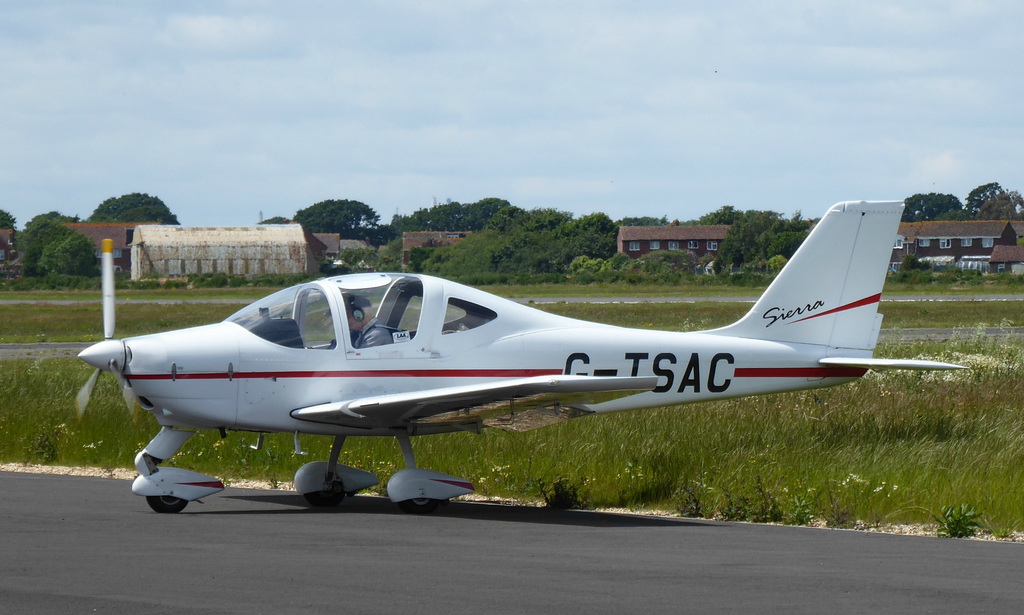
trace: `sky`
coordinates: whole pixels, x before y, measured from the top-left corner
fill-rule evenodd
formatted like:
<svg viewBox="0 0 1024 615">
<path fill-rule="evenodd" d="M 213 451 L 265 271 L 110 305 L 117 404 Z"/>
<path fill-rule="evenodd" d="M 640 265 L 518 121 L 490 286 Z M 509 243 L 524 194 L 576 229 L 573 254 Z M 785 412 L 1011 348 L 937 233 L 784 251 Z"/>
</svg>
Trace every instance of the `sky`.
<svg viewBox="0 0 1024 615">
<path fill-rule="evenodd" d="M 1020 149 L 1024 139 L 1024 55 L 1020 41 L 1024 3 L 969 0 L 828 2 L 823 0 L 683 2 L 540 1 L 153 2 L 43 0 L 0 4 L 0 207 L 16 216 L 19 228 L 39 213 L 56 211 L 85 218 L 106 198 L 139 191 L 160 197 L 185 226 L 249 225 L 330 199 L 353 199 L 371 206 L 384 221 L 439 202 L 501 197 L 522 208 L 550 207 L 574 213 L 692 219 L 726 205 L 814 217 L 843 200 L 900 200 L 917 193 L 943 192 L 963 198 L 976 186 L 996 181 L 1008 190 L 1024 190 Z"/>
</svg>

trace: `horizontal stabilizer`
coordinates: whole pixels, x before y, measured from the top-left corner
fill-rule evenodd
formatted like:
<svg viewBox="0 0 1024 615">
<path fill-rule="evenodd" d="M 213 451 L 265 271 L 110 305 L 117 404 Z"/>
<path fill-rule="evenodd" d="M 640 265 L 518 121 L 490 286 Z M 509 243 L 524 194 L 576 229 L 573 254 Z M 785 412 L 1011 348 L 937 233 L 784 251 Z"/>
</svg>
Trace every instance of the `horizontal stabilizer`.
<svg viewBox="0 0 1024 615">
<path fill-rule="evenodd" d="M 623 395 L 649 391 L 657 385 L 658 377 L 610 377 L 567 375 L 552 375 L 440 388 L 431 390 L 383 395 L 329 403 L 293 410 L 290 415 L 297 419 L 361 428 L 398 427 L 427 424 L 437 425 L 480 421 L 485 426 L 507 427 L 497 418 L 542 407 L 558 419 L 573 418 L 589 413 L 588 405 Z"/>
<path fill-rule="evenodd" d="M 918 360 L 883 359 L 879 358 L 852 358 L 830 357 L 819 360 L 819 364 L 829 366 L 855 367 L 875 370 L 890 369 L 917 370 L 939 370 L 970 369 L 966 366 L 934 361 Z"/>
</svg>

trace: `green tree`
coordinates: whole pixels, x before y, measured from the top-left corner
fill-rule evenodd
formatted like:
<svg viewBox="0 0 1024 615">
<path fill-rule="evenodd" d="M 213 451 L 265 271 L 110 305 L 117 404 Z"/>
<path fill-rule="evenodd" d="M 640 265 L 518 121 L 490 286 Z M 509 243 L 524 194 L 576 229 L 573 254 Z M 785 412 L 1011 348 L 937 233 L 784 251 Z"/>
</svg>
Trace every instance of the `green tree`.
<svg viewBox="0 0 1024 615">
<path fill-rule="evenodd" d="M 42 263 L 44 252 L 48 247 L 60 243 L 70 234 L 80 234 L 64 226 L 64 222 L 79 222 L 78 216 L 67 216 L 55 211 L 37 215 L 27 223 L 24 230 L 20 232 L 17 238 L 17 250 L 22 253 L 23 275 L 27 277 L 35 277 L 55 272 L 47 268 L 53 265 L 50 260 L 45 268 Z M 92 247 L 89 252 L 95 267 L 95 255 Z"/>
<path fill-rule="evenodd" d="M 417 210 L 408 216 L 395 215 L 392 219 L 391 227 L 397 235 L 406 232 L 431 230 L 436 231 L 481 231 L 497 211 L 510 205 L 505 199 L 487 198 L 474 203 L 464 204 L 457 202 L 448 202 Z"/>
<path fill-rule="evenodd" d="M 643 272 L 654 275 L 674 273 L 681 271 L 692 271 L 697 265 L 698 261 L 694 252 L 687 250 L 670 251 L 666 250 L 658 250 L 646 254 L 635 260 Z"/>
<path fill-rule="evenodd" d="M 491 218 L 488 222 L 485 228 L 500 233 L 510 233 L 517 229 L 522 227 L 529 216 L 527 211 L 513 205 L 508 205 L 498 210 Z"/>
<path fill-rule="evenodd" d="M 948 194 L 928 193 L 930 194 L 915 194 L 905 200 L 905 207 L 900 221 L 910 222 L 957 219 L 957 215 L 966 219 L 967 214 L 962 203 L 956 196 Z"/>
<path fill-rule="evenodd" d="M 743 211 L 737 210 L 734 206 L 726 205 L 714 211 L 700 217 L 697 222 L 698 225 L 732 225 L 738 219 L 744 215 Z"/>
<path fill-rule="evenodd" d="M 424 272 L 442 276 L 455 278 L 475 274 L 491 272 L 495 271 L 493 261 L 493 253 L 504 239 L 497 231 L 485 230 L 468 236 L 457 244 L 432 249 L 428 258 L 422 265 Z"/>
<path fill-rule="evenodd" d="M 11 214 L 4 210 L 0 210 L 0 229 L 15 229 L 16 221 L 15 217 Z"/>
<path fill-rule="evenodd" d="M 1024 201 L 1018 191 L 1000 191 L 982 204 L 977 213 L 976 217 L 980 220 L 1017 220 L 1024 219 Z"/>
<path fill-rule="evenodd" d="M 970 192 L 965 202 L 964 207 L 970 218 L 974 219 L 978 219 L 978 213 L 985 202 L 995 197 L 1003 191 L 1002 187 L 998 183 L 994 182 L 979 186 Z"/>
<path fill-rule="evenodd" d="M 808 224 L 798 212 L 789 219 L 785 219 L 780 213 L 770 211 L 748 210 L 736 218 L 721 245 L 715 264 L 716 271 L 720 271 L 728 267 L 737 267 L 745 265 L 763 266 L 772 256 L 781 255 L 787 259 L 791 257 L 808 233 Z"/>
<path fill-rule="evenodd" d="M 159 198 L 143 193 L 132 193 L 119 197 L 109 198 L 102 202 L 85 221 L 94 223 L 135 222 L 152 222 L 169 225 L 179 225 L 178 219 Z"/>
<path fill-rule="evenodd" d="M 281 216 L 276 216 L 263 220 L 257 224 L 263 225 L 275 224 L 289 224 L 290 222 L 289 220 Z"/>
<path fill-rule="evenodd" d="M 565 248 L 571 257 L 586 256 L 596 259 L 604 259 L 609 258 L 617 252 L 617 238 L 618 226 L 605 213 L 595 213 L 568 221 L 557 227 L 556 236 L 565 241 Z"/>
<path fill-rule="evenodd" d="M 767 267 L 770 273 L 775 274 L 779 273 L 789 260 L 780 254 L 777 254 L 768 259 L 767 263 Z"/>
<path fill-rule="evenodd" d="M 302 225 L 305 230 L 314 233 L 338 233 L 342 239 L 369 239 L 375 246 L 390 241 L 390 229 L 380 226 L 380 216 L 369 206 L 361 202 L 352 200 L 324 200 L 297 212 L 294 217 L 294 221 Z"/>
<path fill-rule="evenodd" d="M 668 224 L 667 216 L 664 216 L 657 218 L 650 216 L 640 216 L 638 217 L 624 217 L 617 222 L 617 226 L 664 226 Z"/>
<path fill-rule="evenodd" d="M 99 275 L 99 268 L 96 260 L 94 243 L 90 238 L 81 233 L 65 227 L 60 227 L 67 231 L 54 236 L 53 241 L 47 244 L 43 249 L 38 262 L 39 270 L 44 274 L 62 274 L 82 276 L 94 276 Z"/>
</svg>

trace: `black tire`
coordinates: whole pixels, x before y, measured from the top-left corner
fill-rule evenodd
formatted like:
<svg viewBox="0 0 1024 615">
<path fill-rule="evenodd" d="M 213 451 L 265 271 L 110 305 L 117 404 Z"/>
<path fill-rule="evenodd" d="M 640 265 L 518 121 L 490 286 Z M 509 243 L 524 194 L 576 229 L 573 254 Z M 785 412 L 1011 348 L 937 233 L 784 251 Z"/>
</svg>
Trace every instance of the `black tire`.
<svg viewBox="0 0 1024 615">
<path fill-rule="evenodd" d="M 399 507 L 406 513 L 415 514 L 429 514 L 435 511 L 441 501 L 437 499 L 421 498 L 416 498 L 398 502 Z"/>
<path fill-rule="evenodd" d="M 336 506 L 342 502 L 346 496 L 345 492 L 323 491 L 316 491 L 302 494 L 308 504 L 314 507 L 332 507 Z"/>
<path fill-rule="evenodd" d="M 183 510 L 188 505 L 188 500 L 186 500 L 172 496 L 146 496 L 146 500 L 151 509 L 158 513 L 177 513 Z"/>
</svg>

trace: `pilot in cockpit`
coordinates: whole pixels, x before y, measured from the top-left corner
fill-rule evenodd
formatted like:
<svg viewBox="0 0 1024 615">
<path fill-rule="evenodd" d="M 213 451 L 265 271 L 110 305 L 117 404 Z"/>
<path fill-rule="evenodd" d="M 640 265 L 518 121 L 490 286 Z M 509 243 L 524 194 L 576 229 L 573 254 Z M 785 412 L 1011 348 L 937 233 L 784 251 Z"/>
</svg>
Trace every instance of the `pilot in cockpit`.
<svg viewBox="0 0 1024 615">
<path fill-rule="evenodd" d="M 363 331 L 363 326 L 366 322 L 367 313 L 370 307 L 370 300 L 361 295 L 349 295 L 345 302 L 345 310 L 348 314 L 348 324 L 349 334 L 352 339 L 352 348 L 358 348 L 359 337 Z"/>
<path fill-rule="evenodd" d="M 355 294 L 348 294 L 345 301 L 352 347 L 357 348 L 370 347 L 392 342 L 389 332 L 377 323 L 376 318 L 370 317 L 369 312 L 371 305 L 370 301 L 364 296 Z"/>
</svg>

